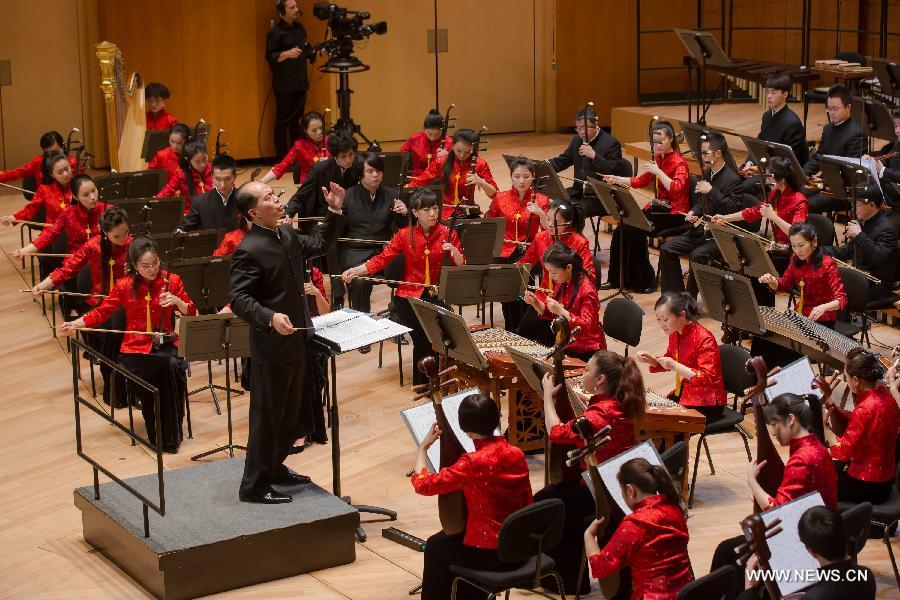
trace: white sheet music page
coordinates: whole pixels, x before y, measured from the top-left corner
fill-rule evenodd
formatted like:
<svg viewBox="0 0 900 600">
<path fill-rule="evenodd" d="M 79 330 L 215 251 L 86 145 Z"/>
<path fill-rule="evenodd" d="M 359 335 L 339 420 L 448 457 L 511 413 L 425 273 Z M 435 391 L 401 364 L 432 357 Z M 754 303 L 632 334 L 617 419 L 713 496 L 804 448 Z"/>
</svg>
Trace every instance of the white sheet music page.
<svg viewBox="0 0 900 600">
<path fill-rule="evenodd" d="M 652 464 L 663 466 L 662 461 L 651 440 L 645 440 L 644 442 L 602 463 L 597 466 L 598 472 L 611 497 L 621 509 L 625 515 L 631 514 L 631 510 L 627 505 L 622 495 L 621 488 L 618 482 L 617 476 L 622 464 L 634 458 L 644 458 Z"/>
<path fill-rule="evenodd" d="M 814 571 L 820 566 L 807 550 L 799 538 L 798 525 L 800 518 L 808 508 L 825 505 L 819 492 L 813 492 L 760 514 L 767 527 L 776 517 L 781 519 L 782 532 L 766 540 L 772 555 L 769 562 L 771 569 L 790 573 L 789 577 L 777 579 L 777 583 L 781 592 L 784 596 L 806 588 L 814 583 L 800 576 L 808 570 Z"/>
<path fill-rule="evenodd" d="M 377 320 L 373 319 L 366 314 L 354 311 L 340 310 L 314 318 L 315 335 L 338 346 L 342 352 L 351 350 L 392 336 L 380 335 L 392 325 L 397 325 L 387 319 Z M 404 331 L 398 331 L 397 336 Z"/>
<path fill-rule="evenodd" d="M 403 410 L 401 413 L 418 447 L 429 431 L 431 426 L 436 420 L 434 406 L 430 400 L 419 405 Z M 460 429 L 458 415 L 459 406 L 464 398 L 469 395 L 482 393 L 478 388 L 471 388 L 443 398 L 441 403 L 448 421 L 454 434 L 467 452 L 471 452 L 475 449 L 473 440 Z M 429 472 L 436 472 L 440 463 L 440 437 L 427 451 Z M 450 435 L 452 432 L 442 432 L 442 435 Z"/>
<path fill-rule="evenodd" d="M 777 396 L 784 393 L 793 393 L 798 395 L 813 394 L 820 398 L 821 394 L 811 385 L 815 376 L 808 357 L 803 357 L 786 366 L 779 372 L 769 378 L 770 387 L 766 388 L 765 393 L 767 402 L 771 402 Z"/>
</svg>

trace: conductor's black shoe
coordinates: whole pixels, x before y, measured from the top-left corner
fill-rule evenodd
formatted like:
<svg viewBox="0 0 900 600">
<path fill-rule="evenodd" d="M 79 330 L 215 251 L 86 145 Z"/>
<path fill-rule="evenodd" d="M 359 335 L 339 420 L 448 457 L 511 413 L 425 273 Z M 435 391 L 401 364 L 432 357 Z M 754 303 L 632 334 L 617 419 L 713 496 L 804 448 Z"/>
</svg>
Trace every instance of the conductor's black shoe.
<svg viewBox="0 0 900 600">
<path fill-rule="evenodd" d="M 278 504 L 289 503 L 293 500 L 290 495 L 283 494 L 271 489 L 249 494 L 240 494 L 240 501 L 245 502 L 267 504 Z"/>
<path fill-rule="evenodd" d="M 609 290 L 614 288 L 613 284 L 609 281 L 608 281 L 601 283 L 601 284 L 598 289 L 603 290 Z"/>
<path fill-rule="evenodd" d="M 311 482 L 311 478 L 308 476 L 299 474 L 289 470 L 286 470 L 275 477 L 273 483 L 281 485 L 303 485 Z"/>
</svg>

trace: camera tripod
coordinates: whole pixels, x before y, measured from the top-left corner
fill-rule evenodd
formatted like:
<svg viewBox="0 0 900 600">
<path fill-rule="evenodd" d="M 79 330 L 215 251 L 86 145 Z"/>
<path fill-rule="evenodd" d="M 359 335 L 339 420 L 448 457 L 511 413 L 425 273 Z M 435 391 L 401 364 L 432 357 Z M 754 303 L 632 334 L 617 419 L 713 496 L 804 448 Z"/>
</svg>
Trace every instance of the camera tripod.
<svg viewBox="0 0 900 600">
<path fill-rule="evenodd" d="M 352 136 L 358 136 L 369 145 L 369 151 L 376 151 L 381 149 L 378 143 L 371 140 L 363 133 L 360 126 L 354 122 L 350 114 L 351 96 L 353 92 L 349 86 L 349 74 L 358 73 L 370 70 L 370 66 L 364 64 L 355 57 L 345 58 L 332 58 L 326 64 L 319 68 L 322 73 L 339 74 L 339 84 L 336 92 L 338 103 L 338 113 L 339 117 L 332 128 L 336 132 L 342 132 Z"/>
</svg>

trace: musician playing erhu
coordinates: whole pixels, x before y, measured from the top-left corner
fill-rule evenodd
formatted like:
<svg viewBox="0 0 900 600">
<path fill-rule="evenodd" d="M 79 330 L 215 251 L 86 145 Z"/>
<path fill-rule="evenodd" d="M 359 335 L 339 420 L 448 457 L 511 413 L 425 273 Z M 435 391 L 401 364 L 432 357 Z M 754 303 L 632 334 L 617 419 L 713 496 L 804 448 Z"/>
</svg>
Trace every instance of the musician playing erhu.
<svg viewBox="0 0 900 600">
<path fill-rule="evenodd" d="M 273 180 L 279 179 L 287 172 L 293 169 L 295 173 L 294 183 L 302 183 L 313 166 L 331 156 L 328 146 L 328 138 L 324 131 L 324 118 L 322 114 L 314 110 L 305 114 L 300 120 L 300 135 L 282 160 L 259 180 L 263 183 L 268 183 Z"/>
<path fill-rule="evenodd" d="M 177 123 L 170 129 L 169 136 L 169 146 L 158 151 L 151 160 L 148 165 L 148 169 L 165 169 L 167 173 L 167 182 L 171 180 L 180 169 L 181 157 L 186 143 L 190 137 L 190 130 L 188 126 L 182 123 Z"/>
<path fill-rule="evenodd" d="M 438 109 L 431 109 L 424 119 L 423 130 L 410 136 L 400 148 L 400 152 L 410 152 L 410 168 L 409 173 L 410 177 L 418 177 L 430 166 L 431 162 L 440 157 L 445 157 L 451 149 L 453 144 L 452 138 L 445 135 L 441 140 L 441 135 L 444 124 L 444 117 Z"/>
<path fill-rule="evenodd" d="M 61 324 L 60 331 L 71 336 L 79 328 L 97 328 L 111 317 L 118 308 L 125 307 L 125 330 L 131 332 L 165 332 L 169 334 L 161 344 L 155 336 L 127 332 L 123 337 L 119 361 L 126 369 L 159 390 L 159 396 L 162 451 L 176 453 L 183 439 L 182 425 L 187 387 L 186 362 L 177 355 L 178 338 L 174 333 L 174 308 L 182 315 L 195 315 L 196 310 L 179 276 L 162 270 L 156 243 L 148 238 L 137 238 L 128 247 L 128 268 L 132 275 L 120 279 L 100 305 L 79 319 Z M 155 412 L 153 395 L 141 388 L 136 392 L 141 395 L 142 409 L 148 439 L 152 445 L 156 444 Z"/>
<path fill-rule="evenodd" d="M 666 352 L 661 356 L 654 356 L 644 351 L 637 352 L 639 360 L 649 365 L 649 372 L 673 371 L 675 375 L 675 389 L 667 395 L 678 403 L 702 413 L 709 423 L 721 417 L 726 401 L 719 348 L 715 336 L 698 322 L 700 308 L 698 302 L 686 292 L 679 294 L 667 292 L 662 294 L 655 304 L 655 316 L 660 327 L 669 337 Z"/>
<path fill-rule="evenodd" d="M 205 144 L 201 141 L 189 141 L 184 147 L 181 158 L 180 167 L 174 174 L 163 189 L 154 196 L 158 198 L 167 197 L 184 197 L 184 214 L 189 214 L 191 201 L 195 195 L 202 194 L 213 187 L 212 172 Z"/>
<path fill-rule="evenodd" d="M 30 200 L 33 193 L 42 179 L 43 162 L 46 156 L 51 153 L 64 153 L 65 144 L 62 135 L 55 130 L 43 134 L 38 141 L 42 152 L 34 156 L 31 160 L 20 167 L 6 170 L 0 170 L 0 183 L 22 180 L 22 187 L 30 192 L 25 195 L 26 200 Z M 73 170 L 77 167 L 74 155 L 68 159 Z"/>
<path fill-rule="evenodd" d="M 408 187 L 419 187 L 430 185 L 435 179 L 439 179 L 444 188 L 442 219 L 449 219 L 457 205 L 461 203 L 475 205 L 474 195 L 476 190 L 480 189 L 491 199 L 499 190 L 486 161 L 480 157 L 476 159 L 473 173 L 472 162 L 474 145 L 478 139 L 478 134 L 470 129 L 458 129 L 453 136 L 451 152 L 443 156 L 436 157 L 422 173 L 408 182 Z"/>
<path fill-rule="evenodd" d="M 577 328 L 572 341 L 564 351 L 569 356 L 587 361 L 597 350 L 606 348 L 606 342 L 599 316 L 600 303 L 595 284 L 586 273 L 580 256 L 562 243 L 557 242 L 546 251 L 543 258 L 543 264 L 550 274 L 553 285 L 552 296 L 541 291 L 535 292 L 525 290 L 524 301 L 534 309 L 541 319 L 550 321 L 559 316 L 565 317 L 573 331 Z"/>
<path fill-rule="evenodd" d="M 654 161 L 645 163 L 643 173 L 635 177 L 604 176 L 606 182 L 638 188 L 650 187 L 652 195 L 667 204 L 668 208 L 652 200 L 643 208 L 656 233 L 685 224 L 683 215 L 690 210 L 690 172 L 686 161 L 680 152 L 672 126 L 666 121 L 659 121 L 652 127 L 650 143 L 654 146 Z M 619 285 L 620 251 L 619 236 L 624 235 L 624 263 L 626 270 L 624 277 L 624 286 L 629 289 L 638 290 L 642 293 L 652 293 L 655 289 L 655 272 L 649 260 L 648 238 L 646 233 L 627 225 L 620 225 L 614 232 L 610 247 L 610 262 L 607 279 L 600 289 L 610 289 Z"/>
<path fill-rule="evenodd" d="M 693 571 L 688 551 L 689 534 L 685 514 L 681 507 L 681 499 L 667 470 L 663 466 L 650 464 L 645 458 L 633 458 L 622 465 L 617 476 L 623 499 L 632 512 L 624 517 L 609 542 L 600 549 L 596 536 L 603 519 L 595 519 L 583 534 L 585 548 L 593 578 L 604 578 L 626 567 L 631 567 L 632 599 L 674 600 L 682 588 L 694 579 Z"/>
<path fill-rule="evenodd" d="M 583 377 L 582 388 L 591 396 L 587 407 L 581 416 L 589 421 L 594 431 L 598 431 L 609 425 L 611 442 L 597 449 L 595 456 L 598 464 L 636 445 L 634 421 L 643 417 L 645 410 L 645 395 L 642 375 L 634 359 L 605 350 L 597 350 L 588 362 Z M 583 518 L 595 514 L 595 502 L 583 478 L 577 485 L 548 486 L 534 496 L 538 501 L 550 498 L 560 498 L 566 505 L 566 520 L 562 538 L 557 546 L 547 552 L 555 561 L 567 592 L 575 592 L 583 545 Z M 561 422 L 556 410 L 554 396 L 559 390 L 559 385 L 554 386 L 553 376 L 549 372 L 543 379 L 544 425 L 551 443 L 565 446 L 584 447 L 584 441 L 574 428 L 574 421 Z M 589 585 L 578 590 L 585 594 L 589 589 Z"/>
<path fill-rule="evenodd" d="M 416 298 L 442 306 L 446 306 L 433 295 L 440 278 L 444 253 L 448 254 L 454 265 L 461 265 L 465 261 L 458 236 L 438 220 L 439 210 L 437 198 L 431 190 L 423 189 L 415 191 L 410 201 L 410 212 L 417 222 L 398 231 L 381 253 L 362 264 L 344 271 L 342 278 L 348 283 L 358 276 L 367 276 L 380 271 L 397 256 L 404 256 L 404 284 L 399 286 L 395 294 L 394 306 L 397 320 L 413 330 L 410 334 L 413 342 L 413 364 L 418 364 L 424 357 L 433 353 L 431 345 L 407 298 Z M 414 384 L 425 383 L 425 375 L 416 369 L 414 373 Z"/>
</svg>

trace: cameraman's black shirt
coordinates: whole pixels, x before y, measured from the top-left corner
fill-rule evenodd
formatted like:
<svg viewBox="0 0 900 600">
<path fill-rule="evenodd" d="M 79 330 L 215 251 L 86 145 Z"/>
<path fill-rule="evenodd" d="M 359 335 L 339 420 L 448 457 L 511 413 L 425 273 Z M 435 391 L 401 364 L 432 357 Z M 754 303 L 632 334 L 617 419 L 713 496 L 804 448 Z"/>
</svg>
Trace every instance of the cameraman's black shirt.
<svg viewBox="0 0 900 600">
<path fill-rule="evenodd" d="M 284 20 L 279 19 L 267 34 L 266 57 L 273 75 L 273 89 L 275 93 L 284 93 L 301 91 L 308 89 L 307 69 L 307 60 L 304 55 L 295 59 L 288 59 L 278 63 L 279 53 L 298 46 L 302 52 L 307 44 L 307 35 L 304 26 L 298 22 L 291 25 L 286 24 Z"/>
</svg>

